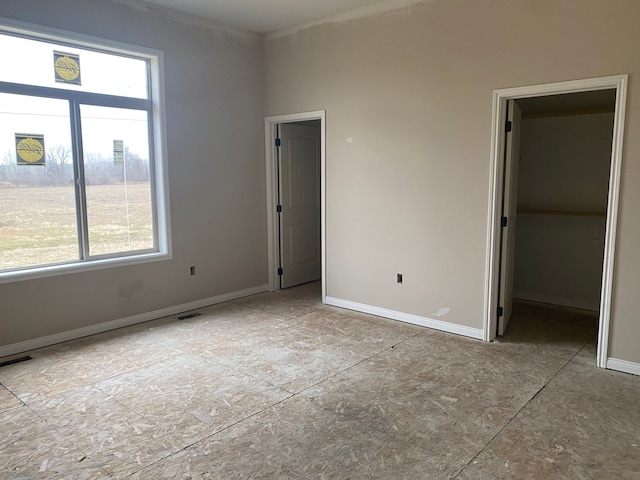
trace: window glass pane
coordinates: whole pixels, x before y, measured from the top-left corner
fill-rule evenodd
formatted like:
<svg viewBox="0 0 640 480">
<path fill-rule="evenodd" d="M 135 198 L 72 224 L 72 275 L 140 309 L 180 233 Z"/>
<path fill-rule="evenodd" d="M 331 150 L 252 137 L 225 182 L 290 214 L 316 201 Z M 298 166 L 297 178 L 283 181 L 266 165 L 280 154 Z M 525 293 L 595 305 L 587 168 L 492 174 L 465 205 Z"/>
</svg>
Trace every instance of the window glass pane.
<svg viewBox="0 0 640 480">
<path fill-rule="evenodd" d="M 76 221 L 74 181 L 69 114 L 69 105 L 68 101 L 0 93 L 0 269 L 7 269 L 77 260 L 79 256 Z"/>
<path fill-rule="evenodd" d="M 81 105 L 81 119 L 83 143 L 90 256 L 149 249 L 154 248 L 153 233 L 147 111 L 142 111 L 118 108 Z"/>
<path fill-rule="evenodd" d="M 2 52 L 2 65 L 16 67 L 0 69 L 0 81 L 74 90 L 139 98 L 148 98 L 147 77 L 147 60 L 137 59 L 111 54 L 101 53 L 86 49 L 66 46 L 2 34 L 0 34 L 0 52 Z"/>
</svg>

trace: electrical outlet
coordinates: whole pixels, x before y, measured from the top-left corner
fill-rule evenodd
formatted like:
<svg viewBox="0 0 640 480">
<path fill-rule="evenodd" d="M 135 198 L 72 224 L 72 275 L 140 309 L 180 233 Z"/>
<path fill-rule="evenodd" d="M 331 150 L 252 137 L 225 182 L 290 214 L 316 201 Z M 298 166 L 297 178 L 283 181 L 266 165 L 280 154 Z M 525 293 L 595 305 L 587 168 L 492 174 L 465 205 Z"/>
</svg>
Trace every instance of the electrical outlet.
<svg viewBox="0 0 640 480">
<path fill-rule="evenodd" d="M 190 275 L 193 276 L 196 274 L 195 267 L 196 266 L 190 266 L 189 271 L 190 271 Z"/>
<path fill-rule="evenodd" d="M 402 284 L 403 282 L 403 275 L 402 273 L 398 273 L 397 276 L 397 282 L 398 284 Z"/>
</svg>

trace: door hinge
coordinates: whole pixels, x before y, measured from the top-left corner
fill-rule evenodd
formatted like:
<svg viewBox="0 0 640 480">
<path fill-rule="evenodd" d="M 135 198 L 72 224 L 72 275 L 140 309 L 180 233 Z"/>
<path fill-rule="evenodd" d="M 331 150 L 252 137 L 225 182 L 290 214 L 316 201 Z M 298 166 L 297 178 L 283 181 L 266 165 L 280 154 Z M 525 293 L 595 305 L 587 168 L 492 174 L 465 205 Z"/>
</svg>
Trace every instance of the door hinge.
<svg viewBox="0 0 640 480">
<path fill-rule="evenodd" d="M 504 312 L 503 307 L 498 307 L 497 311 L 497 315 L 498 317 L 502 317 L 504 314 Z"/>
<path fill-rule="evenodd" d="M 505 125 L 505 132 L 507 132 L 507 133 L 512 131 L 512 121 L 507 121 Z"/>
<path fill-rule="evenodd" d="M 276 209 L 277 213 L 282 213 L 282 205 L 277 205 Z"/>
<path fill-rule="evenodd" d="M 501 225 L 502 227 L 506 227 L 508 224 L 508 217 L 503 216 L 502 218 L 501 216 Z"/>
<path fill-rule="evenodd" d="M 283 270 L 280 266 L 280 268 L 278 268 L 278 272 L 277 272 L 279 276 L 282 276 L 283 274 Z"/>
<path fill-rule="evenodd" d="M 281 145 L 281 140 L 280 138 L 276 138 L 275 141 L 275 145 L 276 147 L 280 147 Z"/>
</svg>

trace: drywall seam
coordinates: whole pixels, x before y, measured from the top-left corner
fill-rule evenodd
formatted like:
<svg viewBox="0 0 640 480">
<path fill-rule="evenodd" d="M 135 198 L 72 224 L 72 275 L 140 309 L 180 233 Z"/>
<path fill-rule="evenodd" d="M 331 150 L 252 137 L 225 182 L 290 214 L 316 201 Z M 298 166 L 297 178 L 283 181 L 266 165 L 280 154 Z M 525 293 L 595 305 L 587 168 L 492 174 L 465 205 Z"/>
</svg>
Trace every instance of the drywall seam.
<svg viewBox="0 0 640 480">
<path fill-rule="evenodd" d="M 387 309 L 331 297 L 326 297 L 326 304 L 347 309 L 391 319 L 413 324 L 437 330 L 460 335 L 481 340 L 483 340 L 483 329 L 478 329 L 459 325 L 443 321 Z"/>
<path fill-rule="evenodd" d="M 170 307 L 85 327 L 25 341 L 0 347 L 0 358 L 67 341 L 141 323 L 212 305 L 252 295 L 268 291 L 270 285 L 261 285 L 252 288 L 241 290 Z"/>
<path fill-rule="evenodd" d="M 262 34 L 240 27 L 229 25 L 219 21 L 198 16 L 139 0 L 110 0 L 115 3 L 119 3 L 126 6 L 148 14 L 155 14 L 178 22 L 184 25 L 191 26 L 196 26 L 230 34 L 236 37 L 256 41 L 262 37 Z"/>
<path fill-rule="evenodd" d="M 607 359 L 606 369 L 609 369 L 640 376 L 640 364 L 623 360 L 612 358 L 611 357 Z"/>
<path fill-rule="evenodd" d="M 366 17 L 389 13 L 395 11 L 400 11 L 405 10 L 408 14 L 411 6 L 427 2 L 433 0 L 385 0 L 378 3 L 322 18 L 317 20 L 292 27 L 285 28 L 265 34 L 265 39 L 269 40 L 298 33 L 303 30 L 326 24 L 339 23 L 355 20 Z"/>
</svg>

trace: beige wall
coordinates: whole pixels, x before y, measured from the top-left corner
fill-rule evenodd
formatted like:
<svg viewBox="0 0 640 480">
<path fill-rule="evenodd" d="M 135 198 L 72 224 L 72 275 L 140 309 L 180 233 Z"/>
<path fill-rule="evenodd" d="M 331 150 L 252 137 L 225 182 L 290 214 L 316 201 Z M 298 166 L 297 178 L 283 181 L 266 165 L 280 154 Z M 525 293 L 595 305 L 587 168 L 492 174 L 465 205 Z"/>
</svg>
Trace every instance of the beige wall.
<svg viewBox="0 0 640 480">
<path fill-rule="evenodd" d="M 635 49 L 640 42 L 640 3 L 635 0 L 434 0 L 392 13 L 309 28 L 289 35 L 269 38 L 266 42 L 266 115 L 327 109 L 327 287 L 329 296 L 428 317 L 444 306 L 451 310 L 442 320 L 482 329 L 488 208 L 492 93 L 494 89 L 625 73 L 631 74 L 626 132 L 634 132 L 639 128 L 637 112 L 640 108 L 640 87 L 634 79 L 640 71 L 640 58 Z M 640 218 L 637 213 L 640 202 L 639 136 L 627 134 L 625 140 L 618 250 L 615 275 L 611 356 L 640 363 L 640 297 L 636 294 L 640 283 Z M 404 272 L 404 285 L 395 285 L 395 272 Z"/>
<path fill-rule="evenodd" d="M 514 297 L 562 305 L 595 310 L 599 309 L 605 236 L 605 218 L 596 216 L 556 215 L 541 214 L 539 211 L 586 212 L 606 213 L 614 117 L 613 112 L 525 119 L 521 123 L 520 162 L 518 186 L 518 209 L 537 210 L 539 213 L 518 213 L 516 233 Z"/>
<path fill-rule="evenodd" d="M 263 131 L 263 91 L 261 38 L 214 27 L 208 28 L 109 2 L 94 0 L 3 0 L 0 4 L 0 16 L 163 50 L 165 55 L 165 73 L 168 161 L 173 245 L 173 260 L 0 285 L 0 346 L 109 321 L 261 285 L 267 284 L 267 265 Z M 197 266 L 197 276 L 189 277 L 189 265 Z"/>
<path fill-rule="evenodd" d="M 493 89 L 623 73 L 630 73 L 630 82 L 613 305 L 611 357 L 640 363 L 639 283 L 640 205 L 640 137 L 628 133 L 638 131 L 640 55 L 635 52 L 640 42 L 640 2 L 632 0 L 433 0 L 391 13 L 312 28 L 261 42 L 253 37 L 177 21 L 100 0 L 2 0 L 0 15 L 165 50 L 169 169 L 174 257 L 172 261 L 0 285 L 0 344 L 5 345 L 267 283 L 262 116 L 325 109 L 327 113 L 327 178 L 328 294 L 334 297 L 428 317 L 445 306 L 451 309 L 441 320 L 482 329 L 489 184 L 491 97 Z M 187 266 L 196 264 L 199 275 L 189 278 Z M 395 285 L 395 273 L 404 273 L 404 285 Z"/>
<path fill-rule="evenodd" d="M 601 217 L 551 215 L 518 213 L 515 255 L 514 298 L 597 311 L 599 310 L 604 249 L 605 218 Z"/>
<path fill-rule="evenodd" d="M 575 211 L 594 211 L 605 212 L 607 207 L 609 176 L 614 118 L 614 113 L 589 114 L 523 119 L 521 125 L 520 162 L 517 199 L 519 208 Z"/>
</svg>

